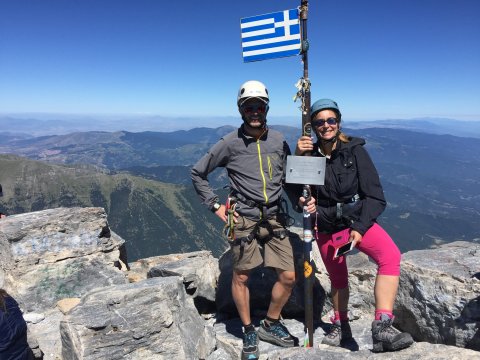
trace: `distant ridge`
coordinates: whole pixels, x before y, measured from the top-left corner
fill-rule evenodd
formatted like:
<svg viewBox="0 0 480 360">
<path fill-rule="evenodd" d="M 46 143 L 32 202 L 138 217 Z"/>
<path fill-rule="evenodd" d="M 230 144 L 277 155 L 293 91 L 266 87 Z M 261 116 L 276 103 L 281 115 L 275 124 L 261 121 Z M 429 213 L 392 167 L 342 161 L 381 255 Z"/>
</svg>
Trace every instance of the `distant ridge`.
<svg viewBox="0 0 480 360">
<path fill-rule="evenodd" d="M 135 132 L 143 132 L 148 131 L 169 133 L 181 130 L 189 130 L 202 127 L 207 128 L 218 128 L 224 126 L 238 127 L 243 120 L 238 116 L 198 117 L 175 117 L 140 115 L 90 115 L 46 114 L 0 114 L 0 133 L 20 134 L 26 136 L 61 135 L 76 132 L 103 131 L 114 132 L 120 131 Z M 469 121 L 441 118 L 390 119 L 367 120 L 357 121 L 344 116 L 344 126 L 352 128 L 380 127 L 399 128 L 438 134 L 452 134 L 458 136 L 480 137 L 480 119 Z M 269 116 L 268 123 L 274 126 L 283 126 L 300 128 L 300 114 L 298 117 L 290 116 Z"/>
</svg>

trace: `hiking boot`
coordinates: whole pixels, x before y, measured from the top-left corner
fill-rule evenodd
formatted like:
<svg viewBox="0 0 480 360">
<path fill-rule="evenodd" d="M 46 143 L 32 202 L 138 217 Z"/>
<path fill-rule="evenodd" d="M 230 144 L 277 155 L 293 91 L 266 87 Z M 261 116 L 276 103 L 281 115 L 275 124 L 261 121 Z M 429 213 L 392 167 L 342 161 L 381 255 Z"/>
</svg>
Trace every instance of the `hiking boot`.
<svg viewBox="0 0 480 360">
<path fill-rule="evenodd" d="M 395 351 L 409 347 L 413 342 L 413 340 L 410 334 L 406 332 L 401 332 L 392 326 L 393 318 L 390 318 L 387 314 L 382 314 L 380 320 L 376 320 L 372 322 L 373 353 L 374 352 Z"/>
<path fill-rule="evenodd" d="M 332 318 L 332 326 L 329 331 L 327 335 L 323 338 L 322 343 L 331 346 L 339 346 L 345 341 L 352 339 L 352 334 L 350 326 L 348 320 L 341 321 L 339 320 L 334 321 Z"/>
<path fill-rule="evenodd" d="M 259 341 L 257 332 L 255 330 L 244 333 L 243 346 L 242 352 L 241 355 L 241 360 L 254 360 L 259 358 L 259 354 L 260 354 L 258 346 Z"/>
<path fill-rule="evenodd" d="M 295 338 L 291 335 L 286 327 L 279 321 L 272 323 L 268 326 L 266 325 L 264 320 L 262 320 L 258 332 L 259 338 L 264 341 L 283 347 L 293 347 L 295 344 Z"/>
</svg>

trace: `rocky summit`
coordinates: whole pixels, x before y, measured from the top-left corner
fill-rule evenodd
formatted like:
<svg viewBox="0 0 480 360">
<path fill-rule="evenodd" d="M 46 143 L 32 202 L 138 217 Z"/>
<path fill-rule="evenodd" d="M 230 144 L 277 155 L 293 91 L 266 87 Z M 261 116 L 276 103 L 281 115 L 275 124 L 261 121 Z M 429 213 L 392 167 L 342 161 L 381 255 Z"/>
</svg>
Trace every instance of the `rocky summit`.
<svg viewBox="0 0 480 360">
<path fill-rule="evenodd" d="M 142 259 L 129 263 L 122 238 L 110 230 L 104 208 L 59 208 L 10 216 L 0 220 L 0 286 L 8 291 L 19 303 L 28 326 L 28 340 L 36 359 L 68 360 L 121 359 L 194 359 L 239 359 L 242 345 L 241 325 L 230 294 L 231 260 L 228 250 L 218 260 L 208 251 L 166 255 Z M 312 348 L 297 347 L 285 349 L 260 341 L 261 359 L 480 359 L 480 244 L 473 242 L 453 242 L 434 249 L 412 251 L 403 254 L 400 287 L 394 310 L 396 327 L 412 334 L 416 342 L 410 348 L 393 353 L 373 353 L 370 329 L 374 307 L 373 287 L 376 273 L 375 265 L 361 253 L 347 256 L 350 272 L 352 341 L 339 348 L 319 345 L 330 325 L 328 319 L 331 311 L 328 276 L 315 247 L 316 281 L 314 288 L 314 344 Z M 303 268 L 301 230 L 292 228 L 290 234 L 294 249 L 299 280 L 282 314 L 286 325 L 302 344 L 304 335 L 303 320 Z M 276 276 L 270 269 L 254 269 L 250 282 L 254 321 L 256 326 L 267 311 L 270 291 Z"/>
</svg>

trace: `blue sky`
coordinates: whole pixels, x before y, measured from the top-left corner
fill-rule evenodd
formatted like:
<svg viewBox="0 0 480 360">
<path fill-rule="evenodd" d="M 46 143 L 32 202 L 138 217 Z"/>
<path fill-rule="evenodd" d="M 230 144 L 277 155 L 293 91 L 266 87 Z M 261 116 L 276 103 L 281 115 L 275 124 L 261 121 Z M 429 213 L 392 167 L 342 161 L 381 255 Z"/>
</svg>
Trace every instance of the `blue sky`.
<svg viewBox="0 0 480 360">
<path fill-rule="evenodd" d="M 257 79 L 266 83 L 271 95 L 270 117 L 300 116 L 298 105 L 291 100 L 296 91 L 294 84 L 302 75 L 303 69 L 300 56 L 246 64 L 242 62 L 240 40 L 240 18 L 297 7 L 301 1 L 274 0 L 212 1 L 108 0 L 0 0 L 0 113 L 46 113 L 187 116 L 192 117 L 237 116 L 236 95 L 239 85 L 247 80 Z M 339 102 L 345 119 L 370 120 L 427 117 L 439 117 L 480 121 L 480 0 L 311 0 L 308 23 L 310 79 L 312 83 L 312 100 L 322 97 L 334 98 Z"/>
</svg>

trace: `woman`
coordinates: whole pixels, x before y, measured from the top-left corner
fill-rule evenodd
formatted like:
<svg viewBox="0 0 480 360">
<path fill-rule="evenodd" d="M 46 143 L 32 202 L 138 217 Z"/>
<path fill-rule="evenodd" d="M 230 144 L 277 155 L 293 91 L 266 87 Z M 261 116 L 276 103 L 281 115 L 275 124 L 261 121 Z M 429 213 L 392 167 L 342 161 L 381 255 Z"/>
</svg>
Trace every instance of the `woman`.
<svg viewBox="0 0 480 360">
<path fill-rule="evenodd" d="M 392 326 L 394 317 L 392 313 L 399 282 L 400 270 L 400 252 L 388 234 L 375 221 L 385 208 L 386 203 L 377 171 L 364 147 L 365 141 L 360 138 L 349 137 L 341 132 L 341 113 L 336 102 L 329 99 L 320 99 L 311 106 L 311 124 L 318 140 L 315 145 L 310 137 L 303 136 L 297 141 L 296 155 L 301 155 L 306 152 L 311 152 L 313 156 L 326 157 L 325 185 L 312 188 L 312 200 L 309 204 L 308 211 L 315 214 L 315 228 L 316 240 L 331 281 L 331 293 L 334 312 L 332 329 L 325 337 L 322 343 L 339 347 L 343 341 L 351 339 L 352 335 L 348 320 L 348 306 L 349 296 L 347 263 L 344 256 L 334 258 L 335 248 L 339 233 L 352 242 L 355 247 L 366 254 L 375 261 L 378 267 L 374 291 L 376 308 L 375 319 L 372 324 L 373 352 L 400 350 L 409 346 L 414 342 L 409 333 L 401 333 Z M 302 204 L 305 199 L 299 198 Z"/>
<path fill-rule="evenodd" d="M 30 352 L 27 341 L 27 326 L 17 303 L 5 290 L 0 288 L 0 359 L 5 360 L 25 360 L 30 359 Z"/>
</svg>

